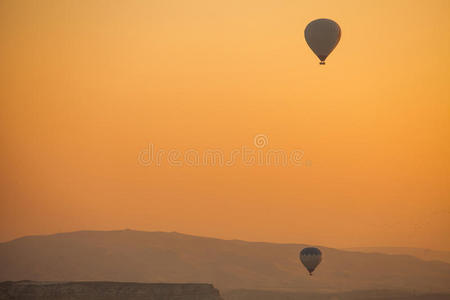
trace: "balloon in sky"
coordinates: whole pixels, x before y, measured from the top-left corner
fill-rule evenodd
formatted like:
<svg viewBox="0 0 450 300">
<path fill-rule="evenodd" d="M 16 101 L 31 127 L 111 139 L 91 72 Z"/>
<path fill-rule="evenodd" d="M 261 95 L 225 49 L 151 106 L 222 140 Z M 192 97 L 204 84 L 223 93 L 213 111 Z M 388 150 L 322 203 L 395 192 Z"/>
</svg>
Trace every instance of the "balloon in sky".
<svg viewBox="0 0 450 300">
<path fill-rule="evenodd" d="M 320 64 L 323 65 L 325 64 L 325 60 L 338 44 L 340 40 L 341 34 L 341 30 L 338 24 L 332 20 L 328 19 L 318 19 L 309 23 L 305 29 L 305 39 L 309 46 L 316 55 L 320 60 Z"/>
<path fill-rule="evenodd" d="M 320 250 L 318 248 L 312 247 L 307 247 L 309 248 L 304 248 L 300 253 L 300 259 L 303 264 L 308 271 L 311 276 L 313 274 L 312 273 L 320 263 L 322 258 L 322 254 Z"/>
</svg>

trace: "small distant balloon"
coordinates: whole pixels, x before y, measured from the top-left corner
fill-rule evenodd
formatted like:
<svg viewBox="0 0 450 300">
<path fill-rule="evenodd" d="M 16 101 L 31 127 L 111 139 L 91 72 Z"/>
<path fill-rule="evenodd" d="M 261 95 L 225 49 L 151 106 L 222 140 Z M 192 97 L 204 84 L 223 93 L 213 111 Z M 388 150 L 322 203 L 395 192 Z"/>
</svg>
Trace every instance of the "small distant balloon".
<svg viewBox="0 0 450 300">
<path fill-rule="evenodd" d="M 324 65 L 326 59 L 335 48 L 339 42 L 341 37 L 341 30 L 339 25 L 335 21 L 328 19 L 318 19 L 311 22 L 306 26 L 304 33 L 306 42 L 312 50 L 320 60 L 320 64 Z"/>
<path fill-rule="evenodd" d="M 313 272 L 320 263 L 322 259 L 322 255 L 321 251 L 317 248 L 313 247 L 308 247 L 301 250 L 299 257 L 302 263 L 308 271 L 311 276 Z"/>
</svg>

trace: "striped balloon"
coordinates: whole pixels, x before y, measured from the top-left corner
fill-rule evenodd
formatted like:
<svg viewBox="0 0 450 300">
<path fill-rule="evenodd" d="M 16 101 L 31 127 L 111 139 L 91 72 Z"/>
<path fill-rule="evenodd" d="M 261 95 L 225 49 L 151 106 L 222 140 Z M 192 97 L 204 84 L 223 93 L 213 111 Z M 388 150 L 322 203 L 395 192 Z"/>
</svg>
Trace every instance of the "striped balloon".
<svg viewBox="0 0 450 300">
<path fill-rule="evenodd" d="M 311 276 L 313 274 L 312 273 L 320 263 L 322 259 L 322 255 L 321 251 L 317 248 L 313 247 L 307 247 L 309 248 L 305 248 L 301 251 L 299 256 L 301 261 L 305 267 L 308 271 Z"/>
</svg>

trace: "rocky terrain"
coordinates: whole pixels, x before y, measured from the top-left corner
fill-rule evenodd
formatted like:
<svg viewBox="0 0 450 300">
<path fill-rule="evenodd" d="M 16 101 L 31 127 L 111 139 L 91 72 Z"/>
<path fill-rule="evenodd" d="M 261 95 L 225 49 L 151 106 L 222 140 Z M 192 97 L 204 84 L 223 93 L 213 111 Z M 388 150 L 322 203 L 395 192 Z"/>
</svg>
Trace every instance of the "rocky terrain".
<svg viewBox="0 0 450 300">
<path fill-rule="evenodd" d="M 44 282 L 26 281 L 12 282 L 0 282 L 0 300 L 131 300 L 181 300 L 221 300 L 218 290 L 214 288 L 211 284 L 176 284 L 154 283 L 112 282 Z"/>
</svg>

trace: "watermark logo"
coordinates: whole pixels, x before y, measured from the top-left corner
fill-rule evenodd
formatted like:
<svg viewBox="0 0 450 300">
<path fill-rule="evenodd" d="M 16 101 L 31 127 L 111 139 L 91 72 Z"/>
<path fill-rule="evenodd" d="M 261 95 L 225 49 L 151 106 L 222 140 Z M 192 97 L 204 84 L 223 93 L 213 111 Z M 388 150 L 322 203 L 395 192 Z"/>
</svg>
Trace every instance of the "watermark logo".
<svg viewBox="0 0 450 300">
<path fill-rule="evenodd" d="M 266 135 L 262 134 L 257 134 L 254 138 L 254 145 L 258 148 L 262 149 L 263 148 L 268 144 L 268 137 Z"/>
<path fill-rule="evenodd" d="M 210 148 L 201 150 L 192 148 L 182 150 L 176 149 L 167 149 L 159 148 L 150 143 L 147 148 L 142 150 L 138 156 L 138 163 L 143 166 L 149 166 L 158 167 L 164 165 L 179 167 L 183 166 L 194 167 L 204 166 L 215 167 L 231 167 L 240 165 L 247 166 L 307 166 L 311 166 L 311 161 L 304 159 L 304 151 L 297 149 L 288 150 L 269 147 L 269 137 L 263 134 L 256 134 L 253 139 L 253 146 L 249 146 L 243 145 L 230 151 L 225 151 L 222 149 L 216 149 Z"/>
</svg>

